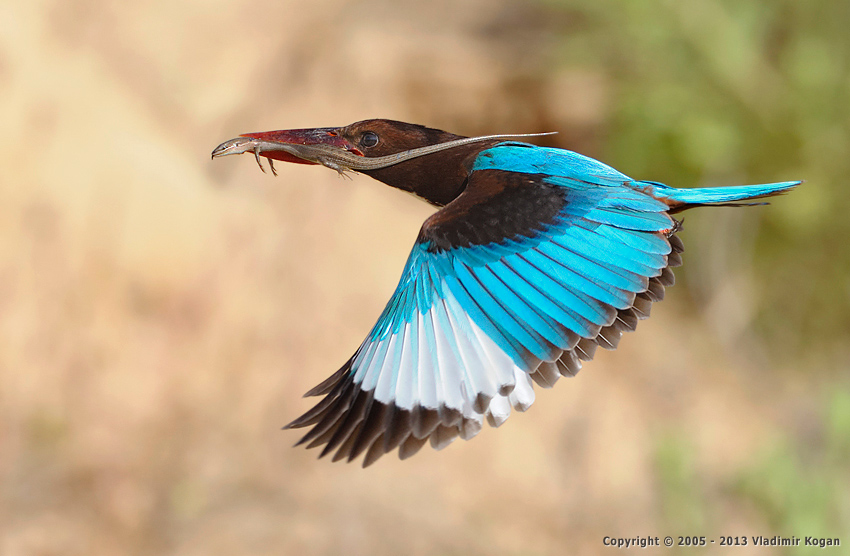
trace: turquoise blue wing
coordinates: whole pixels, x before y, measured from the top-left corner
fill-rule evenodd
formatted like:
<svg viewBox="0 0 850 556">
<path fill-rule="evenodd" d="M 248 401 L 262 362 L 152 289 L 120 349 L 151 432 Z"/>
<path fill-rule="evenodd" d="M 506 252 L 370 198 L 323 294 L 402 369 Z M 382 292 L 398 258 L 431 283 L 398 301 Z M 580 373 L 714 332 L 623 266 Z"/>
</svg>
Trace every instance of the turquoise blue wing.
<svg viewBox="0 0 850 556">
<path fill-rule="evenodd" d="M 623 330 L 631 330 L 674 280 L 669 267 L 680 263 L 681 244 L 675 236 L 677 224 L 667 213 L 669 206 L 641 189 L 645 186 L 594 160 L 570 152 L 518 144 L 503 144 L 482 152 L 475 161 L 464 193 L 424 223 L 396 290 L 366 340 L 344 367 L 309 394 L 325 396 L 314 408 L 288 426 L 312 428 L 302 440 L 311 447 L 324 445 L 323 455 L 334 452 L 334 459 L 353 459 L 365 451 L 364 466 L 397 447 L 402 458 L 413 454 L 428 440 L 438 450 L 457 437 L 468 439 L 480 430 L 485 419 L 498 427 L 514 409 L 524 410 L 535 400 L 531 381 L 548 388 L 561 376 L 573 376 L 599 345 L 613 350 Z"/>
</svg>

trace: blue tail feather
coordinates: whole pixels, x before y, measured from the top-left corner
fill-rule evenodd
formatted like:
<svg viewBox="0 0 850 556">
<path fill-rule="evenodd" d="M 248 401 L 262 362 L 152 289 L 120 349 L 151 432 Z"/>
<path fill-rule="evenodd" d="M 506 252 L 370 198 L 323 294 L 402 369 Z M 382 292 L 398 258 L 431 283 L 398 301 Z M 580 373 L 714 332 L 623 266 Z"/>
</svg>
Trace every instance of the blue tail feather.
<svg viewBox="0 0 850 556">
<path fill-rule="evenodd" d="M 651 186 L 652 196 L 669 203 L 673 208 L 685 205 L 720 205 L 763 198 L 786 193 L 801 183 L 801 181 L 789 181 L 776 183 L 753 185 L 707 188 L 698 188 L 684 189 L 674 188 L 652 182 L 634 182 L 638 186 L 642 187 Z"/>
</svg>

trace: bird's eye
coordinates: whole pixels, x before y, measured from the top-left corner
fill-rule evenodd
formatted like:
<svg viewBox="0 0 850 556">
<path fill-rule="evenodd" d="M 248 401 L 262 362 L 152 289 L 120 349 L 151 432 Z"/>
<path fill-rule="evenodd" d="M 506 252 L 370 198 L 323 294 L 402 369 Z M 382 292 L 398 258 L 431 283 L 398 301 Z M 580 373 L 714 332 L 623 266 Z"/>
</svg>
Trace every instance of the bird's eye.
<svg viewBox="0 0 850 556">
<path fill-rule="evenodd" d="M 379 141 L 379 136 L 375 133 L 370 131 L 366 131 L 361 137 L 360 141 L 360 145 L 364 147 L 373 147 L 377 145 Z"/>
</svg>

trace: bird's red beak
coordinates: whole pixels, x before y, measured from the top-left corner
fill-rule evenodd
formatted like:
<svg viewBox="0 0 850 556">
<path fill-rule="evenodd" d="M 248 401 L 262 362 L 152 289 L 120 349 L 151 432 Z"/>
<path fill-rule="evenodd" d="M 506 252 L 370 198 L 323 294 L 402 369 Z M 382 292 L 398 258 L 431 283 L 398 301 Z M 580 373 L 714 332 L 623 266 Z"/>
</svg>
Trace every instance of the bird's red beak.
<svg viewBox="0 0 850 556">
<path fill-rule="evenodd" d="M 278 143 L 292 145 L 317 145 L 322 144 L 353 152 L 359 155 L 363 155 L 340 135 L 337 128 L 316 128 L 312 129 L 304 129 L 284 130 L 243 134 L 239 136 L 271 143 Z M 316 164 L 316 162 L 302 159 L 288 152 L 280 150 L 264 150 L 260 154 L 268 158 L 288 162 L 311 164 Z"/>
<path fill-rule="evenodd" d="M 259 155 L 272 160 L 305 164 L 319 164 L 320 162 L 309 156 L 310 149 L 298 149 L 298 146 L 321 146 L 337 148 L 360 156 L 364 155 L 348 141 L 341 136 L 338 128 L 314 128 L 248 133 L 220 144 L 212 153 L 212 158 L 234 154 L 241 154 L 247 152 L 253 152 L 259 161 Z"/>
</svg>

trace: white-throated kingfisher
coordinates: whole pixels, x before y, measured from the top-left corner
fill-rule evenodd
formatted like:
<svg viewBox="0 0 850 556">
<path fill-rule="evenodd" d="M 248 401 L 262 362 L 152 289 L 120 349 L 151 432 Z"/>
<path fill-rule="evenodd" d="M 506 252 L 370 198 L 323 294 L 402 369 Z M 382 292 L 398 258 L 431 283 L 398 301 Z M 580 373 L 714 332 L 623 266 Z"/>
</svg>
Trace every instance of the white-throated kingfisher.
<svg viewBox="0 0 850 556">
<path fill-rule="evenodd" d="M 614 350 L 623 331 L 632 331 L 675 280 L 671 268 L 681 264 L 682 241 L 676 236 L 680 223 L 670 215 L 692 207 L 734 205 L 787 192 L 800 181 L 733 187 L 677 189 L 655 182 L 635 180 L 600 162 L 568 150 L 535 146 L 508 135 L 469 138 L 405 122 L 375 119 L 340 127 L 249 133 L 219 145 L 212 153 L 214 157 L 248 152 L 271 160 L 324 165 L 339 172 L 356 171 L 415 195 L 439 208 L 422 226 L 394 294 L 364 342 L 337 372 L 306 394 L 324 398 L 286 428 L 312 427 L 298 443 L 325 447 L 320 454 L 350 461 L 365 451 L 364 468 L 396 447 L 402 460 L 414 454 L 428 441 L 439 450 L 456 438 L 470 439 L 479 432 L 485 419 L 495 427 L 507 420 L 512 408 L 524 412 L 534 401 L 533 383 L 548 389 L 562 376 L 574 376 L 598 346 Z"/>
</svg>

